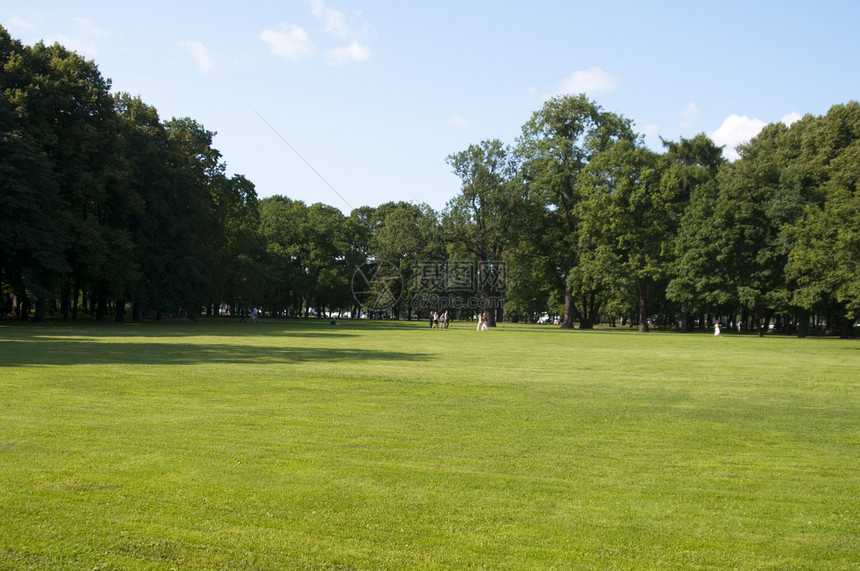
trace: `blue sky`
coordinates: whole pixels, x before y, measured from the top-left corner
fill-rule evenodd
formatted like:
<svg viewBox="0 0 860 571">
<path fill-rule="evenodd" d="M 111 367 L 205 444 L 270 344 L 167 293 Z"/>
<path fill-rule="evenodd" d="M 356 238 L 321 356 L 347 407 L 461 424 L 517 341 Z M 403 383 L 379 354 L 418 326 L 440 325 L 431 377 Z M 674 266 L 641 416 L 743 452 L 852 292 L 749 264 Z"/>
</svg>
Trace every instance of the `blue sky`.
<svg viewBox="0 0 860 571">
<path fill-rule="evenodd" d="M 551 96 L 584 92 L 606 109 L 632 119 L 650 147 L 661 150 L 659 136 L 672 141 L 704 132 L 726 147 L 726 155 L 766 124 L 826 112 L 832 105 L 860 99 L 860 2 L 696 1 L 513 2 L 332 0 L 210 2 L 203 5 L 181 2 L 116 3 L 35 1 L 0 8 L 0 23 L 25 44 L 58 42 L 96 62 L 115 90 L 129 92 L 157 108 L 163 120 L 189 116 L 217 134 L 214 141 L 231 173 L 241 173 L 255 183 L 259 197 L 281 194 L 310 203 L 323 202 L 343 210 L 395 200 L 427 203 L 438 211 L 460 190 L 460 184 L 444 158 L 482 140 L 497 138 L 513 146 L 524 122 Z"/>
</svg>

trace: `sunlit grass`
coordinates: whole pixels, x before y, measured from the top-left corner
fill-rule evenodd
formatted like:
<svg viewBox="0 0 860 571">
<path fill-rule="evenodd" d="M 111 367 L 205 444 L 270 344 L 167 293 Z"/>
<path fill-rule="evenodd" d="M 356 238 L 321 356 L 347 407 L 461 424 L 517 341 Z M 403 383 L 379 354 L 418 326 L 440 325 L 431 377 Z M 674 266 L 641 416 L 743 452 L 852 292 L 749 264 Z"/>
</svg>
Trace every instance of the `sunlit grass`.
<svg viewBox="0 0 860 571">
<path fill-rule="evenodd" d="M 854 341 L 593 331 L 506 325 L 480 334 L 464 323 L 442 332 L 411 323 L 343 322 L 337 326 L 311 320 L 242 324 L 220 321 L 153 324 L 0 325 L 0 568 L 626 568 L 773 568 L 848 569 L 860 566 L 860 344 Z"/>
</svg>

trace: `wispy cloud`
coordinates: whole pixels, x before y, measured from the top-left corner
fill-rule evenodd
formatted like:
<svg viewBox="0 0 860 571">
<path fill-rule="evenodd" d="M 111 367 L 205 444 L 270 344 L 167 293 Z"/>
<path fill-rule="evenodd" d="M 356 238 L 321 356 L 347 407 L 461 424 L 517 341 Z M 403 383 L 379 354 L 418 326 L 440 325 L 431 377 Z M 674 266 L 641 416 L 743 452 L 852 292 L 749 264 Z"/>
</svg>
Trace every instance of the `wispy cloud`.
<svg viewBox="0 0 860 571">
<path fill-rule="evenodd" d="M 595 66 L 585 70 L 577 71 L 567 78 L 561 81 L 559 87 L 559 91 L 564 94 L 577 94 L 584 93 L 588 95 L 612 91 L 616 88 L 618 83 L 616 79 L 611 76 L 599 67 Z"/>
<path fill-rule="evenodd" d="M 683 109 L 681 114 L 683 119 L 681 123 L 681 127 L 689 127 L 700 117 L 701 113 L 700 109 L 693 102 L 689 102 Z"/>
<path fill-rule="evenodd" d="M 100 40 L 106 39 L 113 35 L 111 31 L 96 27 L 90 20 L 84 18 L 76 17 L 74 20 L 78 28 L 89 37 Z"/>
<path fill-rule="evenodd" d="M 73 19 L 74 25 L 72 34 L 59 34 L 43 38 L 46 44 L 58 43 L 71 50 L 75 51 L 88 57 L 94 58 L 100 55 L 102 46 L 108 41 L 113 34 L 110 30 L 103 29 L 96 26 L 89 20 L 84 18 L 77 17 Z"/>
<path fill-rule="evenodd" d="M 349 44 L 328 50 L 326 56 L 327 63 L 331 66 L 365 62 L 369 60 L 372 54 L 370 47 L 359 41 L 366 33 L 363 24 L 356 22 L 361 13 L 356 11 L 350 19 L 341 11 L 329 7 L 321 0 L 308 0 L 311 8 L 311 14 L 316 18 L 323 21 L 323 27 L 326 33 L 330 34 L 342 40 L 351 40 Z"/>
<path fill-rule="evenodd" d="M 36 25 L 29 22 L 17 16 L 11 16 L 6 22 L 6 26 L 13 29 L 32 30 L 36 28 Z"/>
<path fill-rule="evenodd" d="M 315 48 L 307 33 L 299 26 L 283 23 L 279 30 L 263 30 L 257 37 L 270 45 L 270 50 L 273 54 L 291 61 L 294 63 L 311 56 L 315 52 Z"/>
<path fill-rule="evenodd" d="M 341 38 L 351 38 L 353 35 L 347 23 L 344 13 L 328 7 L 320 0 L 309 0 L 312 15 L 316 18 L 324 20 L 324 28 L 327 33 L 333 34 Z"/>
<path fill-rule="evenodd" d="M 654 137 L 660 134 L 660 129 L 658 125 L 654 124 L 647 124 L 642 127 L 642 134 L 646 137 Z"/>
<path fill-rule="evenodd" d="M 215 62 L 209 51 L 203 43 L 191 41 L 184 41 L 179 44 L 180 46 L 187 50 L 195 60 L 203 73 L 212 73 L 216 67 Z"/>
<path fill-rule="evenodd" d="M 449 119 L 448 124 L 455 128 L 464 128 L 471 127 L 472 123 L 463 116 L 459 114 Z"/>
<path fill-rule="evenodd" d="M 329 50 L 326 55 L 329 65 L 341 65 L 351 63 L 360 63 L 369 60 L 371 56 L 371 51 L 369 47 L 362 45 L 353 40 L 349 45 Z"/>
</svg>

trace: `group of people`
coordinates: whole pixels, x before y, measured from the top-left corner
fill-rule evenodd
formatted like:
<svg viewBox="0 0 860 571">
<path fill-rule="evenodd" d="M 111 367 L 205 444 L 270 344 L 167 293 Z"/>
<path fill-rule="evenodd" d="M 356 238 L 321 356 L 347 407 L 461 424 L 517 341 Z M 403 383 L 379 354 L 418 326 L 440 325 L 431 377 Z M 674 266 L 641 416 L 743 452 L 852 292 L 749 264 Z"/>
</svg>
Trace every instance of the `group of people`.
<svg viewBox="0 0 860 571">
<path fill-rule="evenodd" d="M 244 307 L 240 309 L 239 313 L 240 317 L 240 323 L 246 322 L 246 318 L 251 323 L 258 323 L 259 311 L 257 307 L 253 307 L 250 312 L 246 312 Z"/>
<path fill-rule="evenodd" d="M 434 310 L 430 315 L 430 319 L 429 324 L 431 328 L 442 329 L 447 329 L 449 324 L 449 319 L 448 310 L 440 314 Z"/>
<path fill-rule="evenodd" d="M 720 320 L 716 320 L 714 327 L 714 337 L 720 337 L 722 336 L 721 332 L 721 328 L 723 325 Z M 739 333 L 742 331 L 742 325 L 741 321 L 737 321 L 736 328 Z"/>
<path fill-rule="evenodd" d="M 449 315 L 447 310 L 441 313 L 432 310 L 429 317 L 429 324 L 432 329 L 447 329 L 449 325 Z M 488 330 L 488 317 L 485 312 L 476 314 L 474 318 L 477 322 L 477 331 L 484 331 Z"/>
</svg>

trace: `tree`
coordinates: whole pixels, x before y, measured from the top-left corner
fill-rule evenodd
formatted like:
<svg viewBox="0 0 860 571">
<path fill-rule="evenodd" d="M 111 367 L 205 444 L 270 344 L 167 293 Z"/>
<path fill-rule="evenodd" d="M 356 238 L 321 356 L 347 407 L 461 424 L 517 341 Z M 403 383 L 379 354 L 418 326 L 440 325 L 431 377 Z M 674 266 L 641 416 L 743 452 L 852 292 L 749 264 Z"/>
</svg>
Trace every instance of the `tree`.
<svg viewBox="0 0 860 571">
<path fill-rule="evenodd" d="M 463 182 L 460 194 L 448 202 L 442 216 L 443 230 L 446 240 L 465 249 L 478 264 L 476 277 L 478 281 L 477 289 L 489 309 L 486 313 L 488 327 L 496 326 L 496 307 L 489 302 L 504 297 L 504 261 L 505 253 L 517 215 L 517 210 L 524 199 L 524 187 L 519 176 L 519 163 L 512 150 L 496 139 L 469 146 L 467 150 L 449 156 L 446 160 Z"/>
<path fill-rule="evenodd" d="M 219 293 L 219 285 L 225 281 L 220 263 L 224 260 L 220 255 L 226 245 L 225 219 L 231 201 L 224 197 L 229 185 L 225 177 L 226 166 L 221 160 L 221 154 L 213 145 L 215 133 L 191 118 L 175 118 L 165 123 L 171 160 L 171 167 L 177 171 L 179 190 L 175 205 L 177 216 L 190 229 L 189 256 L 179 270 L 182 281 L 190 286 L 185 293 L 184 308 L 206 306 L 210 313 L 214 311 L 215 301 Z"/>
<path fill-rule="evenodd" d="M 14 295 L 22 318 L 28 317 L 29 300 L 36 300 L 43 309 L 45 300 L 52 298 L 53 291 L 69 268 L 64 254 L 69 242 L 67 234 L 55 222 L 54 217 L 61 204 L 50 163 L 28 135 L 17 128 L 14 116 L 7 104 L 5 94 L 0 91 L 0 212 L 5 213 L 0 230 L 0 305 L 0 313 L 4 315 L 12 309 L 10 295 Z"/>
<path fill-rule="evenodd" d="M 671 250 L 673 260 L 669 272 L 666 296 L 680 305 L 683 332 L 693 332 L 693 313 L 703 309 L 702 289 L 698 279 L 710 280 L 717 273 L 714 264 L 701 276 L 697 274 L 702 262 L 702 252 L 694 246 L 706 246 L 699 242 L 701 230 L 711 231 L 710 227 L 702 227 L 695 222 L 706 220 L 712 213 L 711 207 L 716 195 L 716 177 L 720 167 L 726 163 L 720 147 L 704 134 L 698 134 L 692 139 L 682 139 L 678 142 L 662 141 L 667 150 L 663 158 L 665 163 L 662 185 L 675 188 L 675 205 L 672 222 L 674 239 Z M 688 218 L 684 225 L 684 217 Z"/>
<path fill-rule="evenodd" d="M 554 229 L 552 244 L 538 244 L 544 246 L 563 286 L 564 316 L 561 324 L 562 328 L 572 328 L 575 316 L 579 317 L 582 328 L 592 328 L 600 308 L 600 292 L 587 288 L 578 288 L 572 273 L 580 262 L 579 242 L 581 221 L 578 206 L 583 197 L 579 184 L 580 174 L 596 154 L 611 147 L 618 140 L 634 141 L 636 137 L 631 126 L 631 121 L 613 113 L 607 112 L 584 95 L 556 97 L 550 100 L 524 125 L 518 143 L 518 150 L 524 161 L 525 180 L 532 195 L 545 204 Z"/>
<path fill-rule="evenodd" d="M 67 308 L 70 295 L 76 304 L 78 288 L 88 286 L 98 317 L 105 314 L 109 288 L 121 289 L 135 269 L 130 262 L 131 239 L 123 224 L 139 203 L 128 192 L 126 164 L 117 153 L 117 132 L 109 81 L 103 78 L 94 62 L 87 60 L 57 44 L 46 46 L 40 42 L 30 48 L 11 48 L 4 30 L 2 41 L 7 45 L 3 50 L 8 56 L 3 65 L 3 84 L 7 100 L 19 126 L 50 163 L 59 198 L 65 207 L 55 213 L 56 223 L 70 238 L 65 256 L 73 271 L 75 288 L 67 288 L 62 304 Z"/>
<path fill-rule="evenodd" d="M 445 256 L 437 214 L 427 204 L 415 204 L 402 202 L 385 203 L 373 209 L 356 209 L 350 216 L 356 220 L 363 220 L 360 227 L 369 229 L 369 248 L 365 260 L 370 264 L 364 276 L 375 276 L 385 282 L 370 284 L 375 292 L 381 292 L 386 298 L 376 300 L 378 310 L 382 309 L 395 300 L 391 309 L 395 317 L 399 317 L 406 311 L 407 319 L 411 319 L 411 306 L 416 293 L 407 287 L 413 280 L 413 270 L 420 264 L 428 260 L 441 260 Z M 390 263 L 396 275 L 388 275 L 385 271 Z M 390 299 L 393 294 L 397 300 Z"/>
<path fill-rule="evenodd" d="M 260 200 L 260 228 L 266 248 L 266 261 L 265 270 L 266 280 L 265 293 L 262 300 L 247 300 L 256 303 L 266 303 L 276 314 L 284 310 L 300 311 L 311 290 L 311 286 L 305 267 L 305 258 L 307 254 L 302 245 L 303 236 L 301 228 L 302 220 L 306 218 L 307 205 L 300 201 L 294 201 L 280 194 Z"/>
<path fill-rule="evenodd" d="M 664 274 L 668 265 L 667 250 L 672 238 L 676 185 L 661 185 L 661 172 L 659 155 L 627 140 L 620 140 L 610 148 L 595 155 L 582 172 L 580 184 L 583 200 L 581 204 L 580 263 L 571 274 L 575 282 L 592 282 L 578 288 L 604 291 L 622 298 L 632 298 L 637 300 L 639 332 L 649 331 L 649 297 L 657 292 L 655 286 Z"/>
<path fill-rule="evenodd" d="M 307 206 L 301 201 L 295 201 L 282 196 L 275 196 L 260 201 L 261 227 L 269 260 L 269 301 L 275 308 L 290 307 L 298 311 L 303 310 L 307 318 L 312 307 L 319 313 L 326 308 L 335 309 L 344 308 L 353 305 L 350 284 L 354 270 L 364 261 L 365 246 L 360 242 L 363 234 L 359 221 L 344 216 L 338 209 L 319 203 Z"/>
<path fill-rule="evenodd" d="M 717 316 L 742 314 L 742 321 L 756 323 L 761 335 L 772 315 L 791 310 L 791 284 L 785 273 L 788 255 L 792 246 L 787 230 L 802 212 L 805 204 L 814 199 L 809 173 L 797 160 L 801 151 L 798 135 L 805 127 L 802 121 L 790 129 L 782 123 L 768 125 L 754 138 L 740 148 L 741 159 L 720 168 L 714 184 L 706 183 L 695 190 L 682 224 L 676 249 L 678 257 L 668 295 L 688 308 L 695 304 Z"/>
<path fill-rule="evenodd" d="M 525 199 L 518 208 L 517 220 L 510 234 L 506 257 L 507 279 L 507 289 L 505 293 L 505 312 L 513 320 L 523 319 L 530 321 L 537 319 L 541 313 L 548 310 L 554 314 L 562 314 L 564 305 L 561 293 L 566 289 L 553 262 L 553 253 L 560 238 L 559 229 L 554 226 L 555 218 L 541 202 L 534 200 L 532 195 L 526 193 Z"/>
<path fill-rule="evenodd" d="M 821 195 L 821 201 L 807 204 L 803 214 L 791 229 L 794 246 L 789 253 L 788 275 L 798 281 L 792 300 L 806 311 L 827 311 L 832 307 L 839 315 L 841 336 L 850 336 L 852 322 L 860 317 L 860 214 L 860 104 L 853 102 L 843 106 L 834 106 L 825 117 L 817 120 L 807 129 L 811 132 L 806 145 L 817 150 L 815 160 L 805 160 L 804 165 L 816 164 Z"/>
<path fill-rule="evenodd" d="M 228 302 L 235 311 L 243 299 L 253 299 L 259 297 L 263 289 L 263 262 L 265 247 L 260 230 L 259 203 L 254 184 L 243 175 L 235 175 L 226 181 L 223 224 L 225 228 L 225 243 L 222 255 L 223 261 L 223 281 L 218 299 Z"/>
<path fill-rule="evenodd" d="M 115 109 L 121 124 L 121 150 L 129 163 L 129 182 L 142 204 L 128 222 L 134 245 L 133 259 L 138 268 L 136 279 L 132 280 L 127 294 L 132 304 L 133 320 L 139 320 L 146 316 L 159 318 L 164 314 L 201 306 L 204 301 L 200 289 L 203 282 L 198 231 L 196 223 L 199 201 L 194 199 L 194 187 L 190 182 L 182 152 L 173 145 L 167 130 L 160 120 L 156 109 L 144 103 L 140 98 L 121 93 L 115 96 Z M 117 319 L 123 304 L 117 302 Z"/>
</svg>

